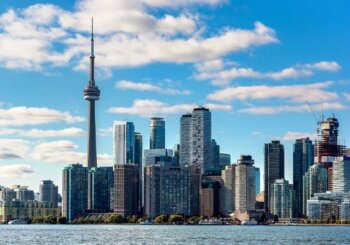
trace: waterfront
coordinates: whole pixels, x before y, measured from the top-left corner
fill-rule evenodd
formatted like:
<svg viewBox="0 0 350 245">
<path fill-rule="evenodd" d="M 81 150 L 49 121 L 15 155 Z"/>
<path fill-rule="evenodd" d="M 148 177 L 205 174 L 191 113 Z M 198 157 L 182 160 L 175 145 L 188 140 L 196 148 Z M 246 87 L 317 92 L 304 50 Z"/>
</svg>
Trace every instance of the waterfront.
<svg viewBox="0 0 350 245">
<path fill-rule="evenodd" d="M 0 244 L 64 244 L 172 244 L 274 244 L 350 244 L 350 226 L 252 226 L 248 227 L 238 226 L 194 226 L 152 225 L 148 226 L 132 225 L 11 225 L 0 225 Z"/>
</svg>

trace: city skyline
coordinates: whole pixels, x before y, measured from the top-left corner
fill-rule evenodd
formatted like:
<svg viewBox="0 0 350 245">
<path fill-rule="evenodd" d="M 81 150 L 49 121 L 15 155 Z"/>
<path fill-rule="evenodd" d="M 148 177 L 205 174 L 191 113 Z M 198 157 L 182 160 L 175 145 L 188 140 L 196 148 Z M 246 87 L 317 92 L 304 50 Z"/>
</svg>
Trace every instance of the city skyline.
<svg viewBox="0 0 350 245">
<path fill-rule="evenodd" d="M 306 19 L 304 33 L 311 30 L 313 36 L 298 41 L 298 23 L 279 23 L 263 14 L 253 14 L 257 6 L 247 6 L 239 2 L 223 1 L 216 0 L 173 7 L 166 0 L 162 6 L 154 6 L 148 1 L 133 1 L 129 6 L 124 0 L 117 3 L 125 7 L 122 11 L 138 10 L 151 20 L 135 31 L 134 26 L 112 25 L 108 28 L 102 25 L 110 16 L 103 16 L 103 11 L 91 11 L 88 1 L 81 1 L 81 5 L 74 6 L 75 0 L 64 4 L 54 0 L 51 5 L 33 5 L 8 0 L 0 9 L 0 40 L 4 40 L 6 48 L 0 58 L 0 70 L 3 80 L 0 84 L 1 91 L 5 91 L 0 98 L 0 185 L 9 186 L 16 184 L 27 185 L 37 191 L 41 180 L 52 179 L 61 188 L 61 179 L 58 175 L 66 165 L 78 162 L 86 166 L 86 137 L 88 116 L 85 103 L 81 98 L 81 90 L 85 87 L 88 74 L 88 53 L 90 14 L 95 17 L 96 47 L 96 76 L 104 96 L 97 106 L 98 148 L 100 166 L 113 166 L 112 122 L 126 119 L 134 123 L 137 132 L 142 132 L 144 147 L 149 145 L 149 118 L 153 116 L 163 116 L 166 122 L 166 148 L 172 149 L 174 144 L 179 143 L 180 115 L 192 111 L 194 104 L 207 106 L 212 114 L 212 137 L 220 146 L 221 152 L 230 153 L 232 163 L 242 154 L 250 154 L 255 160 L 255 166 L 263 169 L 263 145 L 275 139 L 281 140 L 285 147 L 285 177 L 292 184 L 293 143 L 296 137 L 309 136 L 314 140 L 316 132 L 316 122 L 305 101 L 309 101 L 318 115 L 322 98 L 326 117 L 334 112 L 340 123 L 340 137 L 349 142 L 350 132 L 344 125 L 350 124 L 346 99 L 349 99 L 349 62 L 342 54 L 350 50 L 342 40 L 336 47 L 321 51 L 323 46 L 331 47 L 335 42 L 324 36 L 332 34 L 335 38 L 346 40 L 350 32 L 341 24 L 342 32 L 333 30 L 335 24 L 341 23 L 330 21 L 332 15 L 346 19 L 343 12 L 337 13 L 339 6 L 329 9 L 329 17 L 320 30 L 314 26 L 319 17 L 312 21 L 306 12 L 313 4 L 307 4 L 301 14 Z M 206 50 L 214 37 L 226 51 L 218 50 L 216 46 L 210 47 L 208 56 L 193 57 L 195 53 L 183 54 L 180 49 L 176 55 L 164 50 L 162 56 L 145 53 L 143 59 L 136 56 L 136 51 L 123 46 L 122 41 L 113 39 L 114 35 L 123 38 L 122 33 L 132 33 L 143 41 L 151 42 L 147 38 L 148 25 L 159 27 L 156 31 L 148 34 L 157 37 L 153 44 L 165 45 L 161 35 L 166 35 L 172 47 L 177 42 L 186 50 L 188 43 L 180 40 L 196 40 L 199 51 Z M 16 57 L 10 40 L 19 42 L 27 39 L 42 47 L 28 51 L 24 49 L 20 56 Z M 108 49 L 113 42 L 128 54 L 134 54 L 131 60 L 114 59 L 113 50 Z M 35 19 L 35 12 L 47 10 L 43 20 Z M 321 44 L 310 46 L 307 41 L 314 41 L 322 34 Z M 227 17 L 231 14 L 230 10 L 236 14 L 225 21 L 219 17 L 220 13 Z M 84 19 L 81 27 L 73 27 L 72 22 Z M 241 43 L 241 45 L 226 43 L 228 37 Z M 28 20 L 28 32 L 23 32 L 24 21 Z M 285 32 L 283 24 L 291 24 L 290 31 Z M 187 8 L 199 15 L 195 16 L 186 12 Z M 284 8 L 278 5 L 273 7 L 276 11 Z M 328 4 L 317 3 L 321 9 Z M 127 42 L 137 41 L 125 36 Z M 267 55 L 272 63 L 265 64 Z M 316 53 L 304 51 L 310 48 Z M 344 10 L 348 3 L 342 2 Z M 238 20 L 241 15 L 247 19 Z M 52 49 L 46 46 L 52 42 Z M 40 35 L 39 28 L 45 29 Z M 282 106 L 275 107 L 276 102 Z M 46 54 L 40 53 L 42 48 Z"/>
</svg>

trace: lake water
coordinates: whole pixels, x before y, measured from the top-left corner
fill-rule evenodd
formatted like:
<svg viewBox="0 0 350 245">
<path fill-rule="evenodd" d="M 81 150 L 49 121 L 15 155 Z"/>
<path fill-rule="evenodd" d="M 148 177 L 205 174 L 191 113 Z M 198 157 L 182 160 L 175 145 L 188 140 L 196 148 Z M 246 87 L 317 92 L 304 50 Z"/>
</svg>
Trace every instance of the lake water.
<svg viewBox="0 0 350 245">
<path fill-rule="evenodd" d="M 181 226 L 165 225 L 161 226 L 155 225 L 144 226 L 138 225 L 11 225 L 0 225 L 0 245 L 21 244 L 39 245 L 44 244 L 99 244 L 103 245 L 112 244 L 207 244 L 213 245 L 218 244 L 310 244 L 350 244 L 350 226 L 245 226 Z"/>
</svg>

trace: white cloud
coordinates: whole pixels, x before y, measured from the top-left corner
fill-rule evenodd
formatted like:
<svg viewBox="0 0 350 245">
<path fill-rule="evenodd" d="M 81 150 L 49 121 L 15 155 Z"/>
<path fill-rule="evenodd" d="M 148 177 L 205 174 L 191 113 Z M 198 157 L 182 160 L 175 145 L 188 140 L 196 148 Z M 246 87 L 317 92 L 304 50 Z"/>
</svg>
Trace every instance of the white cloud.
<svg viewBox="0 0 350 245">
<path fill-rule="evenodd" d="M 54 66 L 71 64 L 76 69 L 86 69 L 89 50 L 89 38 L 85 36 L 90 30 L 90 17 L 95 16 L 96 52 L 99 68 L 104 69 L 118 67 L 138 66 L 158 62 L 171 62 L 175 63 L 194 62 L 217 59 L 231 53 L 241 51 L 249 48 L 278 42 L 274 30 L 259 22 L 255 22 L 255 28 L 251 30 L 225 28 L 215 36 L 200 34 L 203 27 L 196 13 L 192 14 L 179 10 L 177 15 L 171 15 L 167 13 L 161 16 L 153 15 L 148 6 L 174 6 L 189 5 L 197 3 L 216 4 L 223 1 L 214 0 L 196 1 L 169 1 L 159 0 L 158 2 L 133 0 L 82 0 L 77 2 L 76 7 L 71 11 L 49 4 L 36 4 L 24 9 L 9 9 L 0 16 L 0 66 L 12 69 L 42 69 L 44 65 Z"/>
<path fill-rule="evenodd" d="M 304 138 L 305 138 L 309 137 L 311 140 L 316 138 L 316 134 L 301 132 L 294 132 L 288 131 L 282 138 L 283 140 L 288 141 L 293 141 L 297 139 Z"/>
<path fill-rule="evenodd" d="M 150 6 L 157 7 L 171 7 L 186 6 L 194 4 L 202 4 L 216 5 L 227 2 L 227 0 L 141 0 L 141 1 Z"/>
<path fill-rule="evenodd" d="M 123 114 L 138 115 L 142 117 L 163 116 L 174 114 L 178 114 L 183 113 L 190 112 L 199 105 L 193 104 L 183 104 L 169 105 L 163 102 L 155 100 L 144 100 L 138 99 L 134 101 L 132 107 L 113 107 L 109 109 L 109 112 L 114 113 Z M 203 105 L 213 110 L 230 110 L 232 109 L 230 105 L 208 104 Z"/>
<path fill-rule="evenodd" d="M 34 149 L 31 155 L 33 159 L 45 162 L 52 163 L 60 163 L 64 164 L 73 163 L 86 163 L 87 153 L 77 151 L 79 147 L 71 141 L 65 140 L 61 140 L 59 141 L 45 142 L 37 145 Z M 112 157 L 107 154 L 98 154 L 98 165 L 100 162 L 104 164 L 108 163 L 112 163 Z"/>
<path fill-rule="evenodd" d="M 326 91 L 324 89 L 333 85 L 333 81 L 328 81 L 324 82 L 302 85 L 294 85 L 272 86 L 263 85 L 253 86 L 230 87 L 220 90 L 216 91 L 208 95 L 209 99 L 217 101 L 226 102 L 234 100 L 258 100 L 274 98 L 284 99 L 288 99 L 293 102 L 297 102 L 302 103 L 306 101 L 313 102 L 317 102 L 321 99 L 328 101 L 335 100 L 339 97 L 336 92 L 332 92 Z"/>
<path fill-rule="evenodd" d="M 304 104 L 305 105 L 300 105 L 290 106 L 288 105 L 284 106 L 280 106 L 252 107 L 239 110 L 237 111 L 241 113 L 261 115 L 268 115 L 282 113 L 295 112 L 299 113 L 306 112 L 310 112 L 310 108 L 308 105 Z M 348 108 L 344 105 L 339 103 L 333 102 L 335 103 L 325 102 L 323 105 L 324 110 L 344 110 Z M 322 109 L 316 106 L 318 105 L 312 105 L 313 109 L 319 111 Z"/>
<path fill-rule="evenodd" d="M 67 112 L 63 112 L 51 109 L 44 107 L 13 107 L 8 109 L 0 109 L 0 126 L 17 126 L 32 125 L 36 125 L 61 122 L 70 123 L 80 122 L 84 121 L 84 117 L 74 116 Z"/>
<path fill-rule="evenodd" d="M 37 138 L 59 137 L 76 137 L 83 136 L 85 135 L 85 131 L 79 128 L 71 127 L 72 128 L 67 128 L 59 130 L 49 130 L 33 129 L 26 131 L 21 132 L 20 134 L 21 136 Z"/>
<path fill-rule="evenodd" d="M 350 93 L 343 93 L 343 95 L 347 101 L 350 101 Z"/>
<path fill-rule="evenodd" d="M 226 85 L 230 83 L 230 81 L 240 78 L 248 78 L 261 79 L 266 78 L 275 80 L 292 79 L 296 79 L 304 77 L 309 77 L 313 75 L 315 71 L 322 71 L 335 72 L 341 69 L 340 65 L 333 61 L 322 61 L 317 63 L 311 64 L 296 65 L 294 66 L 285 68 L 279 71 L 271 72 L 265 72 L 255 71 L 253 68 L 237 67 L 237 64 L 233 64 L 234 66 L 230 68 L 224 68 L 228 66 L 227 62 L 223 64 L 222 61 L 214 60 L 214 65 L 217 64 L 216 69 L 212 69 L 212 66 L 208 66 L 207 62 L 201 63 L 195 65 L 196 72 L 193 77 L 198 80 L 209 80 L 215 85 Z"/>
<path fill-rule="evenodd" d="M 157 93 L 173 95 L 189 95 L 192 93 L 188 90 L 180 90 L 171 88 L 167 88 L 162 86 L 159 86 L 148 83 L 141 83 L 123 80 L 116 82 L 115 87 L 121 89 L 126 89 L 142 91 L 157 92 Z"/>
<path fill-rule="evenodd" d="M 97 134 L 103 137 L 106 136 L 112 136 L 113 130 L 113 128 L 111 127 L 107 128 L 105 128 L 99 129 L 97 130 Z"/>
<path fill-rule="evenodd" d="M 19 139 L 15 139 L 3 138 L 1 139 L 0 140 L 0 159 L 14 159 L 16 158 L 21 159 L 26 158 L 27 154 L 29 150 L 30 142 L 25 140 Z"/>
<path fill-rule="evenodd" d="M 13 164 L 9 165 L 0 165 L 0 177 L 3 178 L 25 178 L 29 177 L 35 172 L 32 167 L 31 165 L 19 164 Z"/>
</svg>

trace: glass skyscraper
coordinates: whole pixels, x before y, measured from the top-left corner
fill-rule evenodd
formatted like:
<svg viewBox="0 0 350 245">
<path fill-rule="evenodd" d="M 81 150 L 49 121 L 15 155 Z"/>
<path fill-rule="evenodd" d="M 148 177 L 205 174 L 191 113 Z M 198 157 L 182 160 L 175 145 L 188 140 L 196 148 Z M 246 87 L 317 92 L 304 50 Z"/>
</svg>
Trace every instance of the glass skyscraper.
<svg viewBox="0 0 350 245">
<path fill-rule="evenodd" d="M 299 139 L 296 139 L 294 146 L 293 157 L 293 187 L 294 191 L 293 210 L 293 217 L 298 218 L 302 216 L 303 212 L 303 175 L 307 172 L 308 168 L 314 164 L 314 147 L 312 141 L 308 138 L 303 138 Z"/>
<path fill-rule="evenodd" d="M 284 179 L 284 146 L 279 142 L 281 141 L 273 141 L 270 143 L 265 144 L 264 155 L 264 175 L 265 173 L 264 180 L 265 198 L 264 203 L 265 209 L 268 213 L 270 210 L 270 190 L 271 184 L 273 184 L 275 180 L 280 179 Z"/>
<path fill-rule="evenodd" d="M 39 187 L 40 199 L 41 202 L 51 202 L 54 207 L 57 207 L 58 201 L 58 186 L 54 185 L 53 181 L 49 180 L 43 180 Z"/>
<path fill-rule="evenodd" d="M 154 117 L 150 119 L 150 149 L 164 149 L 165 147 L 165 122 L 163 118 L 155 117 Z"/>
<path fill-rule="evenodd" d="M 200 166 L 203 172 L 207 171 L 212 167 L 211 162 L 211 114 L 209 109 L 203 107 L 199 107 L 194 109 L 192 114 L 186 114 L 181 117 L 180 124 L 180 165 L 193 165 Z"/>
<path fill-rule="evenodd" d="M 117 164 L 134 164 L 135 162 L 135 132 L 134 125 L 132 122 L 122 121 L 114 121 L 113 130 L 113 139 L 114 159 L 114 163 Z"/>
</svg>

